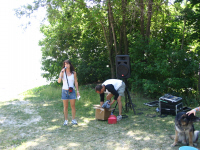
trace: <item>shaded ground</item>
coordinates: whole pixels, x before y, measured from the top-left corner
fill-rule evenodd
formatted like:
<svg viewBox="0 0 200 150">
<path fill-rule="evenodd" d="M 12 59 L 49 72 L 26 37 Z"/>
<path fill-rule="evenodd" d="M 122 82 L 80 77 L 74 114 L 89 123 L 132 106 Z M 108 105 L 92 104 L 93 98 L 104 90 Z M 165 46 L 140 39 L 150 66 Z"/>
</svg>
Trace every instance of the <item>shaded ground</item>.
<svg viewBox="0 0 200 150">
<path fill-rule="evenodd" d="M 116 124 L 108 124 L 107 121 L 99 121 L 95 119 L 95 111 L 92 106 L 92 104 L 87 105 L 83 105 L 83 108 L 77 108 L 77 120 L 79 124 L 75 126 L 70 125 L 66 126 L 62 126 L 63 123 L 62 102 L 57 100 L 45 101 L 33 101 L 34 97 L 29 98 L 31 99 L 21 99 L 19 98 L 13 101 L 5 101 L 0 103 L 0 110 L 1 108 L 0 117 L 0 149 L 50 149 L 88 149 L 94 150 L 111 149 L 109 150 L 117 149 L 150 150 L 177 150 L 182 144 L 173 148 L 170 146 L 173 142 L 169 137 L 170 134 L 174 134 L 174 116 L 168 116 L 164 118 L 158 117 L 158 113 L 155 112 L 155 107 L 149 107 L 141 104 L 137 104 L 135 109 L 137 114 L 135 116 L 131 109 L 127 114 L 129 116 Z M 199 123 L 195 124 L 196 129 L 199 129 Z M 156 117 L 152 117 L 152 119 L 150 114 L 156 115 Z M 78 103 L 82 103 L 83 101 L 78 101 Z M 138 114 L 142 112 L 144 114 Z"/>
</svg>

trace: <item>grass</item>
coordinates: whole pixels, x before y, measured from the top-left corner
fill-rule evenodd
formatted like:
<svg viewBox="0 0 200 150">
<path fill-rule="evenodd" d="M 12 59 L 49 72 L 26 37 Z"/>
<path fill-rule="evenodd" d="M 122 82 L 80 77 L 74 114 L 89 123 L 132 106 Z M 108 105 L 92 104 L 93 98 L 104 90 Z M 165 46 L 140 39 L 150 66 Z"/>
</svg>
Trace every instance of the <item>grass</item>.
<svg viewBox="0 0 200 150">
<path fill-rule="evenodd" d="M 174 134 L 174 116 L 169 116 L 162 118 L 158 116 L 159 114 L 155 111 L 156 107 L 150 107 L 143 104 L 154 100 L 150 99 L 146 99 L 138 95 L 131 94 L 131 98 L 135 106 L 136 115 L 131 109 L 127 112 L 123 111 L 123 115 L 129 116 L 116 124 L 108 124 L 107 121 L 99 121 L 95 119 L 95 111 L 92 106 L 95 104 L 99 104 L 99 95 L 94 90 L 94 85 L 90 85 L 80 86 L 79 90 L 81 95 L 80 100 L 76 102 L 76 118 L 78 122 L 78 126 L 74 126 L 70 125 L 66 126 L 62 126 L 64 121 L 63 106 L 61 99 L 61 88 L 55 86 L 49 85 L 47 86 L 43 86 L 27 91 L 17 98 L 9 101 L 1 101 L 0 106 L 1 113 L 0 114 L 0 149 L 50 149 L 79 149 L 88 150 L 117 149 L 152 150 L 177 150 L 182 144 L 172 148 L 170 145 L 174 142 L 169 137 L 169 135 Z M 71 108 L 69 108 L 69 121 L 71 121 Z M 195 123 L 195 128 L 199 131 L 199 123 Z M 124 109 L 125 105 L 124 98 L 122 100 Z M 114 115 L 118 115 L 118 110 L 117 108 Z"/>
</svg>

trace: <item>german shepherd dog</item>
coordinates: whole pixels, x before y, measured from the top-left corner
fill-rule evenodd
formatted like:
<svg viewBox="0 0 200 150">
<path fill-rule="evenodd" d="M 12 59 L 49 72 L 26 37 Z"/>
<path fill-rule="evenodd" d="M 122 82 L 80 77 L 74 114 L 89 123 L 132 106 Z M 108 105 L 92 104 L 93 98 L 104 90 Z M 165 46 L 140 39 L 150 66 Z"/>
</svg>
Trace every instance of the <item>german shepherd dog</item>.
<svg viewBox="0 0 200 150">
<path fill-rule="evenodd" d="M 174 139 L 174 142 L 171 146 L 176 146 L 178 142 L 182 142 L 182 144 L 186 144 L 192 147 L 194 142 L 194 146 L 197 146 L 197 142 L 199 133 L 199 131 L 195 131 L 194 127 L 193 122 L 197 122 L 200 121 L 200 118 L 194 116 L 194 114 L 187 115 L 186 112 L 180 112 L 176 115 L 175 120 L 175 136 L 174 138 L 172 137 L 170 138 Z"/>
</svg>

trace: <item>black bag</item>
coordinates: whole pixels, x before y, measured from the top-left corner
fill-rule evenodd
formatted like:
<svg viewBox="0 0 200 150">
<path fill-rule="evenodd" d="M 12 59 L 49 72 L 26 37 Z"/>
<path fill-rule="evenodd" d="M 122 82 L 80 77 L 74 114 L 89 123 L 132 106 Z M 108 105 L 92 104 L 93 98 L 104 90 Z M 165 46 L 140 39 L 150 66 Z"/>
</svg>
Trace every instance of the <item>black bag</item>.
<svg viewBox="0 0 200 150">
<path fill-rule="evenodd" d="M 71 87 L 69 87 L 69 92 L 72 93 L 73 92 L 73 88 Z"/>
</svg>

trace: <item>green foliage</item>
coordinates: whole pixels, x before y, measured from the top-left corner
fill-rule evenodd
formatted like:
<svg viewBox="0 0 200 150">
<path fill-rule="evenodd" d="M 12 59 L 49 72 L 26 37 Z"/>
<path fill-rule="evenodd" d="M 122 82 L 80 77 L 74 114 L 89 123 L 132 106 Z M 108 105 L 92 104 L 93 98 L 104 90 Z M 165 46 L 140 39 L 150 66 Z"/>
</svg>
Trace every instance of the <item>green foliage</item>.
<svg viewBox="0 0 200 150">
<path fill-rule="evenodd" d="M 131 83 L 132 90 L 142 92 L 146 95 L 152 97 L 158 97 L 166 93 L 172 93 L 180 95 L 184 95 L 184 93 L 191 92 L 190 88 L 196 90 L 199 61 L 198 54 L 197 56 L 194 52 L 182 50 L 175 44 L 168 44 L 169 49 L 162 49 L 162 45 L 161 45 L 160 41 L 155 40 L 151 40 L 148 45 L 146 44 L 140 44 L 145 42 L 141 36 L 136 34 L 137 37 L 133 40 L 130 39 L 130 41 L 135 41 L 130 44 L 134 48 L 129 49 L 131 60 L 131 70 L 132 74 L 131 79 L 127 80 Z"/>
<path fill-rule="evenodd" d="M 84 14 L 84 10 L 79 9 L 75 2 L 74 4 L 69 3 L 65 3 L 62 8 L 64 10 L 60 12 L 61 17 L 58 17 L 56 21 L 55 20 L 51 21 L 51 24 L 47 26 L 43 26 L 40 31 L 45 34 L 45 38 L 39 42 L 42 47 L 42 65 L 43 65 L 42 69 L 49 73 L 45 74 L 44 73 L 44 77 L 50 80 L 58 76 L 61 69 L 62 63 L 65 59 L 71 59 L 72 63 L 76 69 L 78 77 L 79 84 L 83 84 L 97 82 L 98 80 L 102 80 L 106 79 L 110 77 L 110 69 L 105 66 L 109 65 L 109 61 L 107 59 L 108 55 L 106 51 L 107 51 L 104 45 L 103 46 L 98 31 L 100 29 L 95 26 L 91 26 L 91 23 L 96 24 L 96 22 L 92 22 L 91 19 L 89 24 L 88 21 L 91 17 Z M 81 19 L 83 14 L 86 18 Z"/>
<path fill-rule="evenodd" d="M 114 1 L 102 3 L 99 1 L 94 0 L 94 6 L 87 5 L 86 1 L 70 1 L 56 0 L 42 1 L 38 0 L 31 5 L 24 6 L 19 10 L 15 12 L 19 15 L 29 15 L 40 7 L 46 6 L 47 13 L 47 17 L 49 24 L 41 26 L 41 31 L 45 36 L 39 43 L 42 48 L 42 69 L 47 73 L 43 76 L 49 80 L 57 78 L 64 60 L 69 59 L 72 61 L 78 76 L 78 81 L 80 85 L 101 81 L 113 77 L 114 68 L 114 59 L 116 55 L 123 55 L 125 52 L 125 47 L 128 46 L 128 54 L 130 58 L 132 76 L 128 80 L 132 90 L 142 93 L 146 96 L 153 97 L 158 97 L 166 93 L 176 94 L 177 96 L 192 97 L 193 95 L 194 100 L 198 100 L 198 81 L 198 70 L 200 59 L 200 50 L 199 46 L 200 32 L 200 24 L 199 20 L 200 12 L 199 1 L 192 0 L 182 4 L 182 0 L 177 0 L 174 5 L 169 5 L 165 0 L 154 0 L 152 8 L 152 13 L 150 31 L 152 31 L 148 40 L 146 33 L 142 34 L 147 28 L 148 10 L 148 1 L 144 1 L 144 10 L 142 10 L 141 5 L 133 0 L 124 2 L 126 13 L 124 13 L 121 1 Z M 111 4 L 113 19 L 113 23 L 114 33 L 111 27 L 111 20 L 108 13 L 108 4 Z M 115 50 L 114 37 L 116 41 L 117 52 L 113 51 Z M 143 14 L 144 21 L 142 24 L 141 15 Z M 124 33 L 124 27 L 126 27 L 126 33 Z"/>
<path fill-rule="evenodd" d="M 82 43 L 81 48 L 79 51 L 80 53 L 80 62 L 78 66 L 78 70 L 79 72 L 78 76 L 78 80 L 80 84 L 84 84 L 97 82 L 98 80 L 102 81 L 106 79 L 110 78 L 110 68 L 106 66 L 110 65 L 109 64 L 109 60 L 107 58 L 107 50 L 104 48 L 99 39 L 97 36 L 98 35 L 96 32 L 97 29 L 94 28 L 91 32 L 91 30 L 87 30 L 83 35 Z"/>
</svg>

